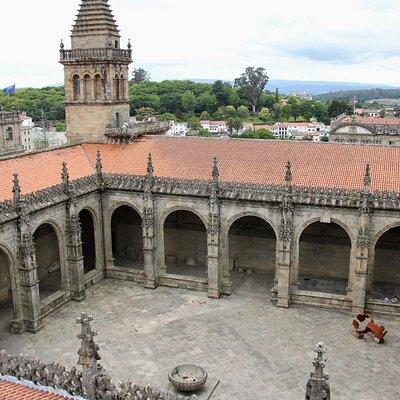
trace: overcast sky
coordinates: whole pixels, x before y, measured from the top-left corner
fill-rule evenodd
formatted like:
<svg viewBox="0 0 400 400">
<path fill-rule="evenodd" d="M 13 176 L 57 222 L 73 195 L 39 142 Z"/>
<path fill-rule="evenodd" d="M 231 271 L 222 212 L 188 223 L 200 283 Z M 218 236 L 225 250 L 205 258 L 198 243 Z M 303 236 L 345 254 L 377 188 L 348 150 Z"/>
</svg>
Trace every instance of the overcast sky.
<svg viewBox="0 0 400 400">
<path fill-rule="evenodd" d="M 272 79 L 346 81 L 400 85 L 400 0 L 337 0 L 333 1 L 317 0 L 247 0 L 109 0 L 121 30 L 122 44 L 126 45 L 128 38 L 132 39 L 134 55 L 134 67 L 143 67 L 149 70 L 154 80 L 191 78 L 220 79 L 230 80 L 238 76 L 246 66 L 264 66 Z M 63 38 L 68 49 L 70 29 L 80 0 L 13 0 L 3 2 L 0 26 L 0 88 L 16 82 L 17 86 L 41 86 L 63 82 L 62 66 L 58 62 L 59 41 Z"/>
</svg>

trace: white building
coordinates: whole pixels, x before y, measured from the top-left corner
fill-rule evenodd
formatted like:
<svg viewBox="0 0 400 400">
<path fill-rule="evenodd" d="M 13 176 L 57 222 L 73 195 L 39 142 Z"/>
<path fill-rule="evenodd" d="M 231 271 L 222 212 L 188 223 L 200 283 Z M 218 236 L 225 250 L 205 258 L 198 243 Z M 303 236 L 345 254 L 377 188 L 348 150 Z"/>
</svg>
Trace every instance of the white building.
<svg viewBox="0 0 400 400">
<path fill-rule="evenodd" d="M 228 127 L 226 122 L 224 121 L 215 121 L 204 120 L 200 121 L 201 128 L 209 131 L 210 133 L 215 134 L 227 134 L 228 132 Z"/>
<path fill-rule="evenodd" d="M 325 124 L 318 122 L 294 122 L 282 123 L 278 122 L 273 125 L 272 132 L 277 138 L 286 139 L 290 138 L 300 140 L 308 138 L 314 140 L 314 136 L 320 136 L 321 133 L 326 132 L 326 128 Z"/>
<path fill-rule="evenodd" d="M 32 131 L 34 127 L 33 119 L 26 114 L 26 112 L 22 112 L 21 115 L 21 121 L 20 142 L 22 147 L 27 151 L 32 151 L 34 150 L 34 146 L 32 138 Z"/>
<path fill-rule="evenodd" d="M 187 135 L 189 131 L 188 124 L 183 122 L 180 122 L 170 121 L 170 126 L 171 128 L 167 131 L 166 135 L 169 136 L 183 137 Z"/>
</svg>

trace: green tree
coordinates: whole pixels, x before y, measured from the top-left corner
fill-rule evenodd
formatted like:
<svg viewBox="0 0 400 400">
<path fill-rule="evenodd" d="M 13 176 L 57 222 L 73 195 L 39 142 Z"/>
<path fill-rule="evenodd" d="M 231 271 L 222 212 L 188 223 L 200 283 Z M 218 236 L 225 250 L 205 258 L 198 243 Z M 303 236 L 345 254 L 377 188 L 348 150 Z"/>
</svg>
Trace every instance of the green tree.
<svg viewBox="0 0 400 400">
<path fill-rule="evenodd" d="M 207 111 L 211 113 L 215 112 L 216 108 L 217 110 L 218 102 L 216 98 L 215 95 L 212 94 L 208 92 L 205 92 L 200 95 L 197 100 L 198 108 L 199 112 Z"/>
<path fill-rule="evenodd" d="M 216 98 L 219 105 L 226 105 L 230 104 L 229 101 L 230 97 L 233 93 L 233 91 L 231 85 L 220 80 L 216 80 L 212 86 L 211 92 Z"/>
<path fill-rule="evenodd" d="M 192 116 L 188 118 L 187 121 L 186 121 L 190 129 L 195 131 L 200 129 L 201 125 L 200 124 L 200 119 L 198 117 Z"/>
<path fill-rule="evenodd" d="M 239 94 L 248 101 L 252 109 L 252 113 L 255 114 L 256 113 L 256 109 L 269 78 L 264 68 L 261 67 L 257 68 L 252 67 L 248 67 L 243 74 L 239 78 L 235 79 L 235 86 L 239 88 Z"/>
<path fill-rule="evenodd" d="M 131 82 L 135 84 L 139 84 L 141 83 L 150 81 L 150 73 L 144 69 L 142 68 L 136 68 L 138 69 L 134 69 L 132 74 L 132 78 Z"/>
<path fill-rule="evenodd" d="M 238 106 L 236 113 L 236 114 L 239 118 L 244 119 L 248 118 L 250 115 L 249 108 L 243 105 L 239 107 Z"/>
<path fill-rule="evenodd" d="M 237 134 L 239 130 L 243 128 L 243 122 L 240 118 L 236 117 L 234 118 L 229 118 L 227 122 L 227 126 L 230 133 L 231 134 L 235 131 Z"/>
<path fill-rule="evenodd" d="M 270 118 L 270 113 L 269 109 L 264 107 L 264 108 L 261 109 L 258 115 L 261 120 L 265 122 L 266 121 Z"/>
<path fill-rule="evenodd" d="M 196 98 L 195 94 L 191 91 L 186 91 L 182 96 L 181 100 L 182 106 L 183 111 L 189 113 L 194 112 L 196 108 Z"/>
<path fill-rule="evenodd" d="M 176 121 L 177 119 L 175 115 L 171 113 L 165 113 L 158 115 L 158 120 L 161 121 Z"/>
<path fill-rule="evenodd" d="M 66 130 L 66 123 L 63 121 L 56 121 L 54 125 L 56 132 L 65 132 Z"/>
<path fill-rule="evenodd" d="M 203 111 L 200 116 L 200 120 L 210 120 L 211 118 L 210 114 L 206 111 Z"/>
<path fill-rule="evenodd" d="M 213 135 L 206 129 L 201 129 L 200 131 L 199 129 L 198 136 L 203 137 L 210 137 Z"/>
<path fill-rule="evenodd" d="M 225 107 L 225 118 L 232 118 L 236 116 L 236 109 L 233 105 L 229 105 Z"/>
<path fill-rule="evenodd" d="M 329 118 L 335 118 L 342 114 L 344 114 L 351 115 L 353 112 L 353 108 L 349 101 L 345 99 L 342 99 L 338 100 L 336 99 L 331 101 L 328 107 L 327 113 Z"/>
<path fill-rule="evenodd" d="M 135 115 L 138 120 L 141 121 L 147 120 L 149 118 L 154 117 L 155 113 L 155 110 L 149 107 L 142 107 L 144 108 L 140 108 L 137 110 Z"/>
</svg>

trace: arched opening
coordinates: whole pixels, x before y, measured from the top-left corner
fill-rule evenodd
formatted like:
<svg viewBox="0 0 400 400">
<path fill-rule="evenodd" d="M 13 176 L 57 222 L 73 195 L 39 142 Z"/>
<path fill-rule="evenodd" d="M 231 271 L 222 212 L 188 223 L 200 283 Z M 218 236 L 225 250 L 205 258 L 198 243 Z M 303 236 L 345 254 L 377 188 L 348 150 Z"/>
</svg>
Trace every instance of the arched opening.
<svg viewBox="0 0 400 400">
<path fill-rule="evenodd" d="M 206 228 L 202 220 L 195 213 L 188 211 L 180 210 L 170 213 L 164 222 L 164 245 L 165 263 L 168 274 L 173 274 L 203 278 L 207 277 L 207 239 Z"/>
<path fill-rule="evenodd" d="M 73 100 L 76 101 L 80 100 L 80 78 L 78 75 L 74 75 L 73 78 Z"/>
<path fill-rule="evenodd" d="M 94 99 L 97 100 L 102 100 L 103 98 L 103 87 L 101 78 L 99 74 L 96 74 L 94 78 Z"/>
<path fill-rule="evenodd" d="M 85 274 L 95 269 L 96 267 L 96 252 L 95 233 L 94 222 L 92 214 L 89 210 L 84 209 L 79 213 L 79 217 L 81 228 L 82 254 L 83 253 L 84 272 Z"/>
<path fill-rule="evenodd" d="M 351 248 L 351 241 L 347 233 L 342 227 L 335 223 L 326 224 L 319 222 L 315 222 L 308 226 L 301 234 L 299 245 L 299 262 L 298 266 L 299 280 L 299 289 L 304 290 L 337 294 L 346 294 L 348 283 Z"/>
<path fill-rule="evenodd" d="M 13 317 L 13 308 L 12 287 L 11 276 L 10 272 L 11 268 L 11 261 L 9 256 L 0 248 L 0 332 L 4 332 L 10 330 L 10 323 Z"/>
<path fill-rule="evenodd" d="M 125 78 L 123 74 L 120 77 L 120 93 L 121 99 L 125 99 L 126 95 L 125 94 Z"/>
<path fill-rule="evenodd" d="M 115 75 L 114 82 L 114 91 L 115 99 L 118 100 L 120 99 L 120 80 L 118 75 Z"/>
<path fill-rule="evenodd" d="M 375 298 L 383 300 L 387 299 L 393 302 L 400 298 L 400 225 L 389 230 L 382 235 L 377 242 L 375 248 L 375 256 L 373 274 L 373 290 Z"/>
<path fill-rule="evenodd" d="M 55 231 L 51 225 L 46 223 L 37 228 L 33 236 L 36 250 L 36 258 L 38 269 L 38 273 L 40 297 L 42 299 L 46 298 L 51 295 L 62 289 L 61 261 L 60 258 L 58 237 Z"/>
<path fill-rule="evenodd" d="M 142 270 L 144 269 L 143 250 L 142 218 L 136 210 L 129 206 L 123 205 L 116 209 L 113 214 L 111 222 L 112 244 L 112 248 L 115 266 L 121 268 L 128 268 Z"/>
<path fill-rule="evenodd" d="M 13 129 L 10 127 L 8 127 L 5 132 L 5 139 L 8 143 L 8 141 L 12 141 L 14 140 Z"/>
<path fill-rule="evenodd" d="M 85 74 L 83 80 L 83 89 L 84 99 L 85 101 L 90 100 L 90 76 L 87 74 Z"/>
<path fill-rule="evenodd" d="M 273 282 L 276 266 L 276 236 L 274 231 L 270 224 L 260 217 L 252 216 L 245 216 L 238 219 L 231 225 L 228 235 L 228 262 L 229 268 L 232 272 L 231 277 L 234 290 L 255 293 L 259 293 L 265 295 L 267 289 L 273 288 Z"/>
</svg>

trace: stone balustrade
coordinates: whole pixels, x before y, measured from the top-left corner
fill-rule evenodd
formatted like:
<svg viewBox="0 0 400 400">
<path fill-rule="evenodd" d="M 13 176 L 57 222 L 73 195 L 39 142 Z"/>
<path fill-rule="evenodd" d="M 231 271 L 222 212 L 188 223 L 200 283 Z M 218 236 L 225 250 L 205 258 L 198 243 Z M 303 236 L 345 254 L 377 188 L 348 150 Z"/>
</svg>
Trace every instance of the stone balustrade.
<svg viewBox="0 0 400 400">
<path fill-rule="evenodd" d="M 132 51 L 130 50 L 107 48 L 96 48 L 92 49 L 82 49 L 68 50 L 60 49 L 60 62 L 64 63 L 80 61 L 104 61 L 109 60 L 127 62 L 132 62 Z"/>
</svg>

